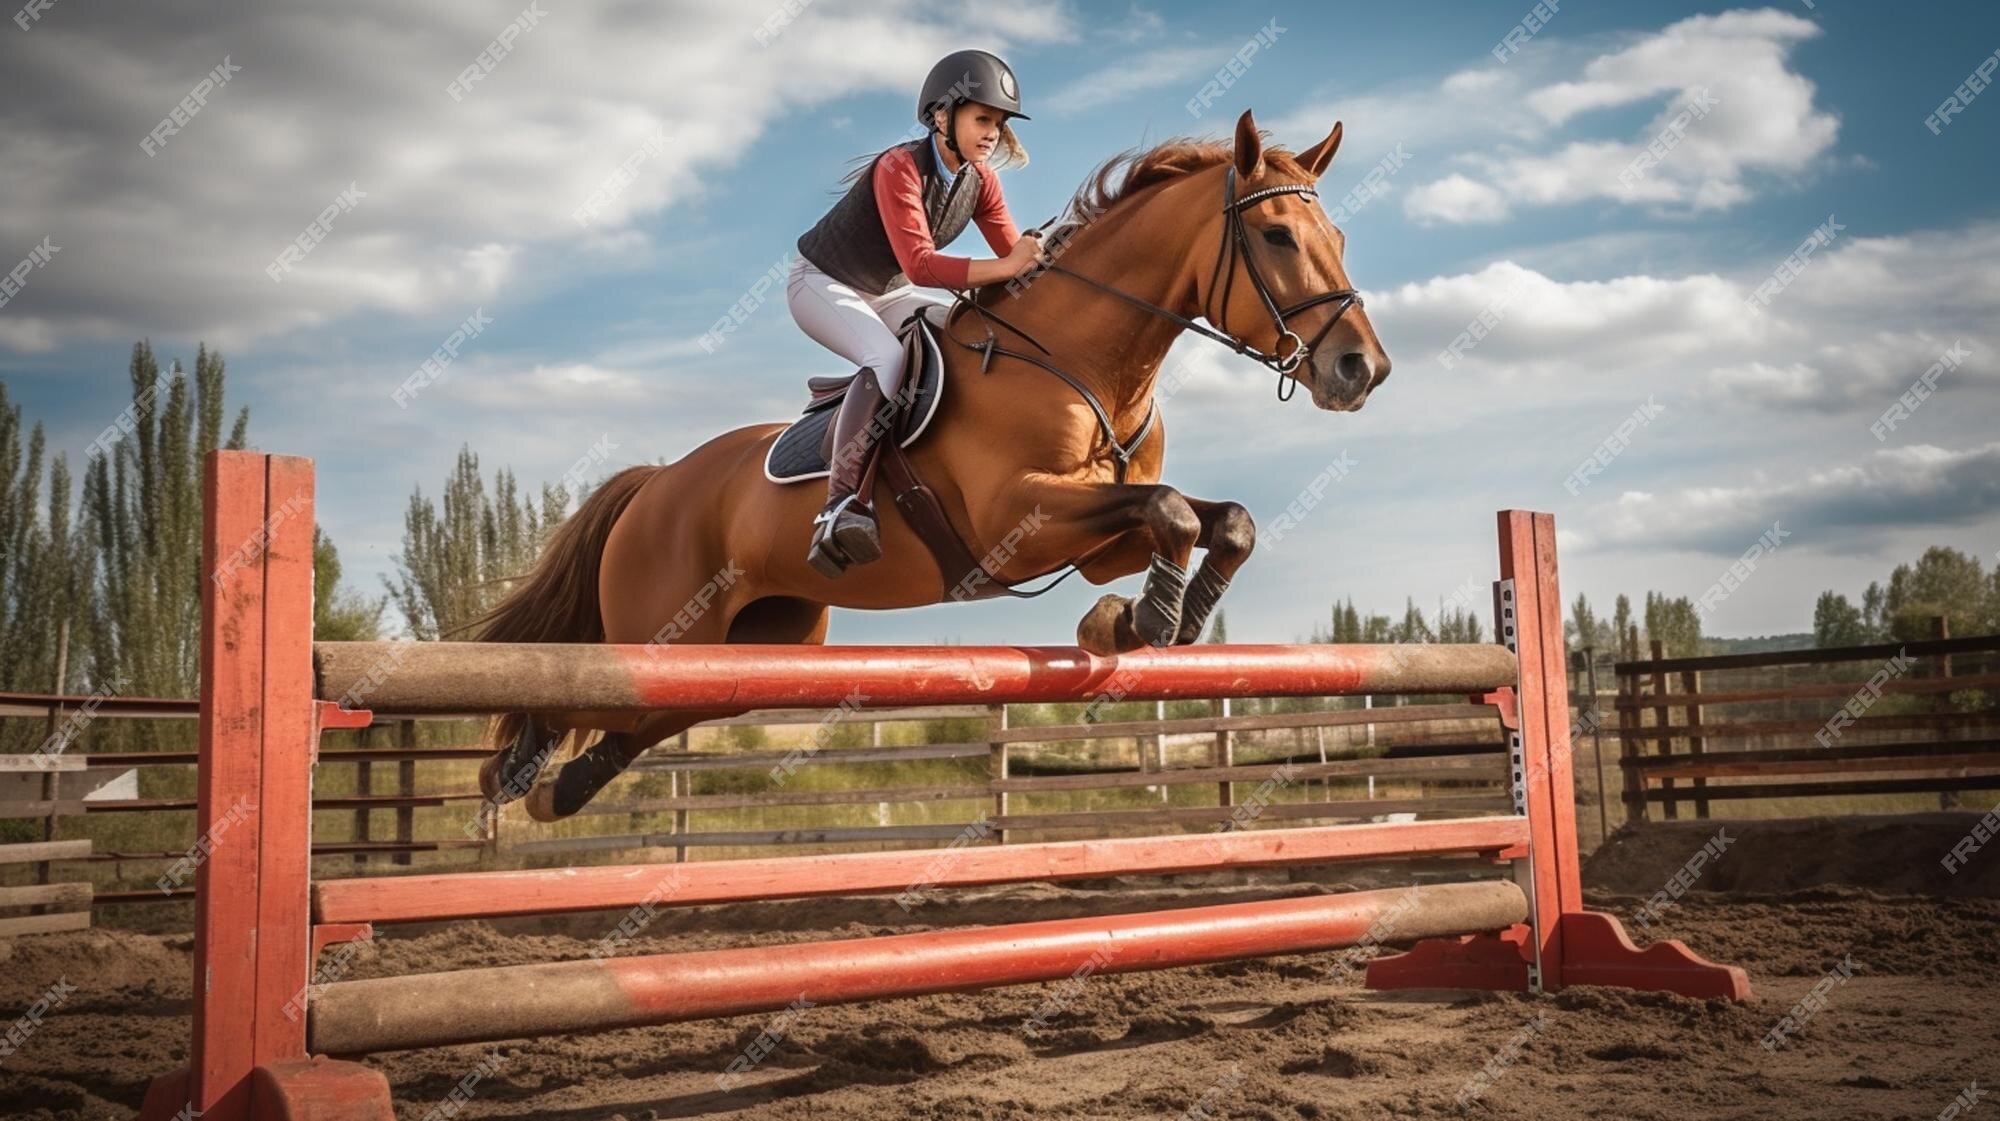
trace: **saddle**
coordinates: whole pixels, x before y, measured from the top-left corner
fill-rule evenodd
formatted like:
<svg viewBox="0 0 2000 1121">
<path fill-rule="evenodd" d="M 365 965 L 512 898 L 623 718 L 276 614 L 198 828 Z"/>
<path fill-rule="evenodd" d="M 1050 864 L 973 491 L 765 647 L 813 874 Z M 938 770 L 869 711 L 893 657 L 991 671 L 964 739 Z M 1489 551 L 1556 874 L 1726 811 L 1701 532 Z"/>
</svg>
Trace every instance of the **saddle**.
<svg viewBox="0 0 2000 1121">
<path fill-rule="evenodd" d="M 917 442 L 936 415 L 945 390 L 946 377 L 938 332 L 949 309 L 941 306 L 915 314 L 898 329 L 906 350 L 904 403 L 895 416 L 892 439 L 883 439 L 877 446 L 874 478 L 927 548 L 944 576 L 948 599 L 967 602 L 1003 596 L 1030 598 L 1053 588 L 1054 582 L 1026 592 L 997 579 L 979 562 L 951 522 L 936 494 L 924 484 L 903 450 Z M 828 477 L 832 452 L 834 417 L 856 374 L 808 378 L 809 401 L 802 415 L 782 432 L 765 455 L 764 474 L 770 482 L 785 485 Z"/>
</svg>

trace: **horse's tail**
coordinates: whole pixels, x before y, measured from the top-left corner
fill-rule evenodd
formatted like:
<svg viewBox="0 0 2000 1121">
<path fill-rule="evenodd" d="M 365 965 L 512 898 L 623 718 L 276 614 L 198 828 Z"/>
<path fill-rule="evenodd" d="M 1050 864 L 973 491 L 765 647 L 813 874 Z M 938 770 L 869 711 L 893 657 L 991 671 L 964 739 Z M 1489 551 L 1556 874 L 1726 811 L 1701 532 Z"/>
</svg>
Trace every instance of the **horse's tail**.
<svg viewBox="0 0 2000 1121">
<path fill-rule="evenodd" d="M 623 470 L 600 486 L 553 534 L 533 569 L 492 609 L 472 625 L 478 642 L 602 642 L 605 636 L 599 601 L 599 575 L 603 550 L 613 526 L 641 487 L 666 467 L 639 464 Z M 513 742 L 523 729 L 527 715 L 515 712 L 494 718 L 491 741 L 503 746 Z"/>
</svg>

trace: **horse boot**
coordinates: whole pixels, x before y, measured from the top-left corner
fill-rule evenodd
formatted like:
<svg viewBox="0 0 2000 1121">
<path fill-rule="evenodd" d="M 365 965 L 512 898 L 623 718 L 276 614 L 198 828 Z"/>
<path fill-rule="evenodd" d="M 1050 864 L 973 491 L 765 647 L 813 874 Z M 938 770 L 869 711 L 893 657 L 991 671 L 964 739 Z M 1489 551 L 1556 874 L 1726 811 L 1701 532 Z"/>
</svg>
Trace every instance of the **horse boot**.
<svg viewBox="0 0 2000 1121">
<path fill-rule="evenodd" d="M 896 406 L 882 392 L 872 367 L 862 367 L 847 389 L 833 425 L 833 451 L 829 459 L 828 500 L 813 522 L 815 530 L 807 559 L 814 569 L 829 579 L 838 579 L 850 566 L 871 563 L 882 555 L 879 526 L 871 501 L 879 439 L 893 427 Z"/>
</svg>

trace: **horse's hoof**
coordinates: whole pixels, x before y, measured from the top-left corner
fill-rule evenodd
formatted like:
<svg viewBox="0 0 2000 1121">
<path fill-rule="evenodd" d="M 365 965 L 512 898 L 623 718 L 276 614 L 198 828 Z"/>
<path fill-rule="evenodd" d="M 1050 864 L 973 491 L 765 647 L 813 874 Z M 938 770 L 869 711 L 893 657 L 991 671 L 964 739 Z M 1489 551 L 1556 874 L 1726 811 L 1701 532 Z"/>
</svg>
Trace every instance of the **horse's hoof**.
<svg viewBox="0 0 2000 1121">
<path fill-rule="evenodd" d="M 1132 628 L 1142 644 L 1155 647 L 1163 647 L 1171 644 L 1176 640 L 1180 626 L 1179 612 L 1168 613 L 1160 609 L 1147 598 L 1141 598 L 1136 604 L 1132 612 Z"/>
<path fill-rule="evenodd" d="M 1079 622 L 1077 629 L 1077 644 L 1092 655 L 1109 656 L 1136 650 L 1145 645 L 1144 640 L 1131 627 L 1132 599 L 1107 593 L 1099 599 Z"/>
<path fill-rule="evenodd" d="M 570 815 L 560 812 L 556 802 L 556 784 L 552 782 L 545 782 L 537 785 L 530 791 L 522 802 L 523 808 L 531 820 L 542 823 L 554 823 Z"/>
</svg>

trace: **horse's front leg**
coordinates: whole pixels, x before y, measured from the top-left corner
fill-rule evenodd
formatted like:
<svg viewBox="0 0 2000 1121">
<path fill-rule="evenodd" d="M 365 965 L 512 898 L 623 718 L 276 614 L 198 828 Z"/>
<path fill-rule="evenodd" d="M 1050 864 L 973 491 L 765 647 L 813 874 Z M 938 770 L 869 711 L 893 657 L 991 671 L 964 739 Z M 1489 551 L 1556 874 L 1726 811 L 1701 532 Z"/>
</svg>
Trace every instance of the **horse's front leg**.
<svg viewBox="0 0 2000 1121">
<path fill-rule="evenodd" d="M 1085 576 L 1102 583 L 1097 573 L 1123 574 L 1144 566 L 1148 575 L 1139 597 L 1103 596 L 1079 623 L 1077 643 L 1093 653 L 1108 654 L 1173 643 L 1179 635 L 1191 553 L 1202 533 L 1202 523 L 1187 499 L 1172 487 L 1155 484 L 1103 484 L 1042 477 L 1023 480 L 1011 491 L 1005 508 L 1032 510 L 1031 519 L 1048 529 L 1027 534 L 1005 568 L 1025 574 L 1046 571 L 1083 556 L 1094 559 Z M 981 536 L 1002 539 L 1010 527 L 1001 527 Z"/>
<path fill-rule="evenodd" d="M 1239 503 L 1186 497 L 1186 501 L 1200 520 L 1200 531 L 1197 544 L 1205 550 L 1204 559 L 1189 583 L 1182 605 L 1180 623 L 1175 644 L 1189 644 L 1199 640 L 1219 599 L 1236 572 L 1249 557 L 1254 547 L 1255 527 L 1249 511 Z"/>
</svg>

